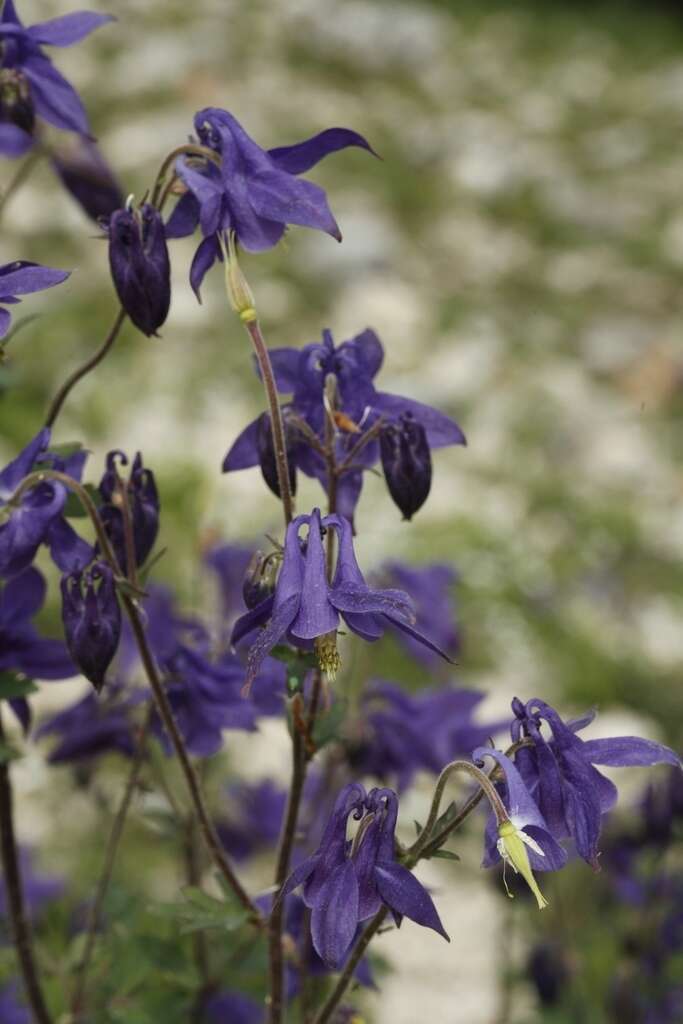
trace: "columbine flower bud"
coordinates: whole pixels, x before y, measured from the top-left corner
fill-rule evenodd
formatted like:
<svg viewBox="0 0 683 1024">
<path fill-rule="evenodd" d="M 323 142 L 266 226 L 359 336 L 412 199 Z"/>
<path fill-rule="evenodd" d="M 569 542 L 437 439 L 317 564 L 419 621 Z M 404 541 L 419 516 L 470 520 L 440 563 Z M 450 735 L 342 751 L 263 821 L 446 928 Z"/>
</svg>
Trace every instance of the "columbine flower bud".
<svg viewBox="0 0 683 1024">
<path fill-rule="evenodd" d="M 532 871 L 526 847 L 530 847 L 540 857 L 546 856 L 538 843 L 522 829 L 515 826 L 511 820 L 507 819 L 498 825 L 498 836 L 497 849 L 505 865 L 509 863 L 515 872 L 521 874 L 529 886 L 537 901 L 539 910 L 544 908 L 549 904 L 541 892 Z M 513 897 L 505 883 L 508 896 Z"/>
<path fill-rule="evenodd" d="M 244 577 L 242 592 L 245 605 L 249 609 L 253 609 L 261 602 L 266 599 L 274 592 L 277 574 L 277 566 L 280 559 L 279 553 L 273 552 L 267 555 L 260 551 L 256 551 L 252 557 Z"/>
<path fill-rule="evenodd" d="M 279 498 L 281 497 L 277 470 L 277 466 L 270 415 L 265 411 L 257 420 L 257 447 L 259 458 L 259 462 L 263 478 L 271 491 Z M 288 459 L 288 466 L 290 489 L 292 495 L 296 494 L 296 465 L 292 450 L 291 439 L 291 431 L 284 420 L 285 443 Z"/>
<path fill-rule="evenodd" d="M 166 320 L 170 304 L 170 264 L 163 222 L 158 210 L 145 202 L 137 211 L 127 207 L 116 211 L 112 214 L 109 225 L 109 253 L 111 273 L 117 293 L 123 307 L 133 323 L 147 336 L 154 335 Z"/>
<path fill-rule="evenodd" d="M 105 471 L 99 485 L 99 490 L 104 503 L 99 508 L 100 516 L 121 568 L 128 576 L 133 568 L 127 564 L 123 502 L 123 491 L 126 496 L 131 520 L 136 566 L 142 566 L 150 553 L 158 534 L 160 505 L 154 475 L 143 463 L 141 453 L 136 453 L 127 482 L 120 475 L 117 460 L 124 466 L 128 464 L 128 459 L 124 452 L 116 450 L 107 454 Z"/>
<path fill-rule="evenodd" d="M 35 122 L 35 112 L 28 82 L 25 75 L 15 68 L 5 68 L 0 71 L 0 121 L 8 122 L 17 126 L 29 135 L 33 133 Z"/>
<path fill-rule="evenodd" d="M 254 296 L 239 264 L 234 232 L 230 231 L 228 235 L 227 249 L 223 241 L 222 245 L 225 261 L 225 277 L 228 296 L 232 308 L 239 315 L 243 322 L 247 323 L 257 319 Z"/>
<path fill-rule="evenodd" d="M 410 520 L 426 501 L 431 487 L 432 470 L 431 455 L 424 426 L 412 417 L 412 413 L 406 412 L 401 415 L 398 424 L 389 424 L 380 431 L 380 450 L 382 465 L 389 493 L 406 520 Z"/>
<path fill-rule="evenodd" d="M 78 571 L 65 576 L 61 579 L 62 613 L 66 640 L 69 651 L 79 669 L 99 694 L 104 684 L 106 671 L 117 650 L 121 629 L 121 614 L 111 569 L 104 562 L 96 562 L 85 572 Z"/>
</svg>

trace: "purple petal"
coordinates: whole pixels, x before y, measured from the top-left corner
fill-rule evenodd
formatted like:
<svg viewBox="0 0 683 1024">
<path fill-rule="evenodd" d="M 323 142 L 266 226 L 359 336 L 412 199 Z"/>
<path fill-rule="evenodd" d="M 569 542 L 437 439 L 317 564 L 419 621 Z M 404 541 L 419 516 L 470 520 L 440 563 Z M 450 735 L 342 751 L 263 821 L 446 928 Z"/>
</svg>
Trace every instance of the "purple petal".
<svg viewBox="0 0 683 1024">
<path fill-rule="evenodd" d="M 427 405 L 411 399 L 385 393 L 377 392 L 373 402 L 374 409 L 390 419 L 398 418 L 402 413 L 411 413 L 417 421 L 425 427 L 429 448 L 436 448 L 454 445 L 466 445 L 466 437 L 456 422 L 449 417 Z"/>
<path fill-rule="evenodd" d="M 298 594 L 294 594 L 284 600 L 273 614 L 267 625 L 258 636 L 250 648 L 247 657 L 247 672 L 245 678 L 244 690 L 248 689 L 256 676 L 264 659 L 277 644 L 281 641 L 288 631 L 296 615 L 298 609 L 300 598 Z"/>
<path fill-rule="evenodd" d="M 283 898 L 305 882 L 315 870 L 320 860 L 320 856 L 316 854 L 305 860 L 293 870 L 282 889 L 281 898 Z"/>
<path fill-rule="evenodd" d="M 59 516 L 54 519 L 47 531 L 45 540 L 49 548 L 53 561 L 62 572 L 70 573 L 84 569 L 94 558 L 94 548 L 79 536 L 63 516 Z"/>
<path fill-rule="evenodd" d="M 351 130 L 342 128 L 330 128 L 300 143 L 268 150 L 268 154 L 280 170 L 292 174 L 300 174 L 308 170 L 329 154 L 353 146 L 363 148 L 376 156 L 378 156 L 363 136 Z"/>
<path fill-rule="evenodd" d="M 361 365 L 364 373 L 370 379 L 374 378 L 382 366 L 384 357 L 384 349 L 378 336 L 374 330 L 369 327 L 345 344 L 354 347 L 358 361 Z"/>
<path fill-rule="evenodd" d="M 79 11 L 31 26 L 26 30 L 27 34 L 35 43 L 58 46 L 68 46 L 81 40 L 105 23 L 116 20 L 113 16 L 84 11 Z"/>
<path fill-rule="evenodd" d="M 299 349 L 288 347 L 270 349 L 270 359 L 279 393 L 292 394 L 300 384 L 300 372 L 301 354 Z M 257 366 L 257 372 L 260 377 L 260 373 Z"/>
<path fill-rule="evenodd" d="M 332 605 L 341 612 L 351 612 L 359 614 L 376 613 L 382 613 L 388 616 L 413 617 L 413 607 L 409 597 L 404 591 L 392 589 L 382 590 L 372 590 L 365 584 L 350 582 L 344 582 L 330 589 L 329 600 Z"/>
<path fill-rule="evenodd" d="M 314 948 L 325 964 L 333 969 L 338 967 L 348 950 L 354 937 L 358 923 L 358 884 L 353 864 L 349 860 L 334 870 L 319 891 L 313 909 L 311 921 L 311 931 Z"/>
<path fill-rule="evenodd" d="M 46 450 L 49 444 L 51 433 L 48 428 L 42 428 L 14 460 L 9 463 L 0 473 L 0 498 L 9 499 L 17 488 L 22 480 L 31 470 L 38 457 Z"/>
<path fill-rule="evenodd" d="M 312 639 L 333 631 L 337 628 L 339 619 L 328 597 L 328 588 L 325 551 L 323 547 L 320 529 L 320 515 L 317 508 L 310 517 L 309 529 L 303 577 L 301 585 L 299 611 L 291 627 L 292 634 L 301 639 Z"/>
<path fill-rule="evenodd" d="M 252 467 L 259 464 L 258 439 L 260 416 L 245 428 L 235 441 L 224 458 L 222 465 L 222 472 L 228 472 Z"/>
<path fill-rule="evenodd" d="M 214 234 L 218 229 L 223 227 L 221 220 L 221 214 L 223 198 L 223 189 L 220 179 L 206 174 L 188 164 L 184 159 L 180 158 L 176 162 L 176 172 L 181 179 L 195 197 L 199 205 L 199 219 L 202 231 L 205 236 Z"/>
<path fill-rule="evenodd" d="M 0 24 L 5 25 L 9 24 L 18 25 L 22 25 L 15 8 L 14 0 L 5 0 L 0 17 Z"/>
<path fill-rule="evenodd" d="M 524 828 L 528 825 L 533 825 L 547 832 L 547 825 L 515 766 L 511 760 L 503 753 L 488 747 L 477 747 L 472 754 L 472 760 L 477 761 L 483 761 L 489 757 L 494 759 L 503 770 L 507 792 L 506 806 L 511 819 L 517 827 Z"/>
<path fill-rule="evenodd" d="M 194 255 L 190 271 L 190 284 L 199 302 L 201 302 L 200 289 L 204 278 L 206 274 L 211 268 L 216 260 L 220 258 L 220 251 L 218 243 L 215 236 L 211 236 L 206 238 L 200 243 Z"/>
<path fill-rule="evenodd" d="M 165 226 L 166 239 L 187 237 L 195 231 L 199 223 L 199 203 L 196 196 L 189 190 L 178 201 Z"/>
<path fill-rule="evenodd" d="M 251 206 L 258 216 L 267 220 L 284 224 L 294 224 L 324 231 L 341 241 L 340 230 L 329 208 L 324 190 L 312 182 L 287 176 L 280 172 L 262 173 L 250 182 L 248 189 Z"/>
<path fill-rule="evenodd" d="M 386 618 L 398 629 L 434 652 L 450 664 L 454 664 L 453 659 L 434 642 L 414 626 L 393 615 L 387 615 Z"/>
<path fill-rule="evenodd" d="M 5 628 L 15 627 L 20 623 L 31 618 L 39 611 L 43 604 L 46 592 L 46 584 L 44 578 L 38 570 L 31 567 L 9 580 L 4 586 L 0 594 L 0 621 Z"/>
<path fill-rule="evenodd" d="M 613 767 L 636 766 L 651 766 L 663 763 L 681 767 L 681 759 L 672 749 L 656 742 L 636 737 L 616 737 L 607 739 L 584 740 L 583 751 L 590 763 Z"/>
<path fill-rule="evenodd" d="M 411 872 L 401 865 L 390 862 L 378 863 L 375 869 L 376 882 L 383 901 L 394 911 L 412 920 L 420 925 L 431 928 L 450 942 L 449 936 L 444 929 L 435 906 L 428 892 Z"/>
<path fill-rule="evenodd" d="M 237 620 L 233 628 L 230 641 L 232 646 L 236 646 L 239 642 L 256 628 L 261 625 L 265 624 L 271 615 L 274 602 L 274 595 L 271 595 L 254 608 L 249 610 Z"/>
<path fill-rule="evenodd" d="M 9 329 L 11 322 L 11 314 L 7 310 L 0 308 L 0 339 L 5 337 Z"/>
<path fill-rule="evenodd" d="M 348 472 L 344 474 L 338 482 L 337 489 L 337 513 L 347 519 L 353 524 L 355 512 L 363 486 L 363 474 L 360 472 Z"/>
<path fill-rule="evenodd" d="M 17 263 L 5 265 L 1 271 L 7 271 L 0 278 L 0 285 L 4 294 L 13 296 L 37 292 L 54 286 L 64 281 L 70 276 L 70 272 L 44 266 L 24 261 L 17 261 Z"/>
<path fill-rule="evenodd" d="M 57 70 L 47 58 L 37 55 L 32 55 L 23 66 L 23 70 L 31 85 L 31 92 L 37 113 L 45 120 L 59 128 L 78 132 L 89 137 L 89 127 L 85 110 L 78 94 L 64 77 Z"/>
</svg>

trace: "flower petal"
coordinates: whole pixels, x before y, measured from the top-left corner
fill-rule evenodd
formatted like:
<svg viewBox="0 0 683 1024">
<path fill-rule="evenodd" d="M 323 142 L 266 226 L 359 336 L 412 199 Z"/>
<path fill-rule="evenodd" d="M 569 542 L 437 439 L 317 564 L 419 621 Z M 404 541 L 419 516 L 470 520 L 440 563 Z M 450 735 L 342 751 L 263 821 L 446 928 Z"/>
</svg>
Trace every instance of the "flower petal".
<svg viewBox="0 0 683 1024">
<path fill-rule="evenodd" d="M 410 413 L 426 430 L 427 441 L 430 448 L 437 448 L 455 444 L 460 445 L 466 445 L 466 438 L 458 424 L 448 416 L 429 406 L 411 399 L 382 392 L 377 392 L 373 402 L 374 409 L 390 419 L 398 418 L 402 413 Z"/>
<path fill-rule="evenodd" d="M 267 151 L 279 170 L 295 175 L 303 173 L 311 168 L 329 154 L 353 146 L 363 148 L 376 156 L 377 155 L 364 137 L 352 130 L 336 127 L 325 130 L 310 138 L 294 145 L 274 148 Z"/>
<path fill-rule="evenodd" d="M 68 46 L 80 41 L 102 25 L 116 20 L 113 16 L 84 11 L 73 12 L 73 13 L 30 26 L 26 31 L 27 35 L 36 43 L 40 44 L 58 46 Z"/>
<path fill-rule="evenodd" d="M 358 922 L 358 884 L 353 864 L 349 860 L 335 869 L 320 889 L 313 908 L 311 923 L 311 931 L 314 948 L 325 964 L 333 970 L 339 966 L 348 950 L 355 934 Z"/>
<path fill-rule="evenodd" d="M 649 740 L 636 737 L 614 737 L 614 738 L 590 740 L 584 741 L 583 751 L 590 763 L 613 767 L 634 766 L 651 766 L 664 763 L 682 767 L 681 758 L 669 747 Z"/>
<path fill-rule="evenodd" d="M 450 942 L 450 938 L 444 929 L 435 906 L 428 892 L 411 872 L 401 865 L 390 862 L 378 862 L 375 868 L 377 886 L 384 902 L 394 911 L 425 927 L 431 928 Z"/>
</svg>

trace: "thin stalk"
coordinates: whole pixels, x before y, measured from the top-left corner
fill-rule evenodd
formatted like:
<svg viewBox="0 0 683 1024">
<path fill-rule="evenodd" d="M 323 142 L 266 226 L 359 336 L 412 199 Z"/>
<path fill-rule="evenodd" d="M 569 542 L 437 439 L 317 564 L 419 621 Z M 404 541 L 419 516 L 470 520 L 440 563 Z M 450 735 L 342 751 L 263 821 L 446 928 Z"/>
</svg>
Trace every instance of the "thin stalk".
<svg viewBox="0 0 683 1024">
<path fill-rule="evenodd" d="M 262 922 L 261 914 L 240 883 L 225 853 L 206 806 L 200 783 L 178 728 L 147 638 L 141 616 L 137 604 L 125 589 L 119 588 L 120 598 L 129 620 L 142 663 L 150 685 L 159 715 L 170 739 L 186 781 L 190 796 L 196 812 L 201 833 L 212 860 L 242 905 L 248 911 L 251 922 L 260 926 Z M 9 505 L 15 504 L 24 493 L 37 483 L 47 479 L 53 479 L 62 483 L 77 495 L 93 524 L 100 547 L 116 576 L 120 579 L 120 568 L 94 502 L 84 487 L 68 475 L 55 470 L 41 470 L 30 474 L 24 479 L 10 500 Z"/>
<path fill-rule="evenodd" d="M 270 977 L 268 1018 L 271 1024 L 282 1024 L 284 1007 L 282 932 L 283 928 L 285 900 L 280 898 L 283 886 L 288 874 L 291 856 L 296 834 L 296 830 L 306 773 L 307 759 L 303 738 L 298 728 L 294 724 L 292 736 L 292 768 L 291 781 L 284 821 L 279 842 L 276 864 L 275 883 L 277 887 L 268 926 L 269 960 L 269 969 Z"/>
<path fill-rule="evenodd" d="M 103 360 L 112 347 L 126 318 L 126 313 L 121 307 L 110 330 L 99 349 L 84 363 L 73 372 L 62 385 L 52 400 L 46 416 L 45 426 L 51 428 L 54 424 L 67 398 L 74 386 Z"/>
<path fill-rule="evenodd" d="M 36 1024 L 52 1024 L 52 1019 L 45 1002 L 35 960 L 30 923 L 26 913 L 13 816 L 13 798 L 9 766 L 6 760 L 0 763 L 0 848 L 5 886 L 8 915 L 25 993 Z M 4 732 L 0 714 L 0 742 L 4 743 Z"/>
<path fill-rule="evenodd" d="M 290 487 L 289 471 L 284 427 L 275 379 L 269 354 L 258 320 L 253 319 L 245 322 L 245 326 L 251 338 L 264 386 L 269 410 L 276 463 L 278 482 L 286 527 L 293 519 L 293 500 Z"/>
<path fill-rule="evenodd" d="M 76 968 L 76 977 L 71 1002 L 71 1012 L 75 1023 L 79 1020 L 83 1012 L 87 978 L 97 940 L 98 927 L 101 920 L 103 906 L 111 879 L 116 858 L 134 793 L 137 787 L 147 747 L 147 741 L 151 719 L 151 708 L 140 731 L 125 788 L 113 822 L 106 848 L 102 871 L 99 878 L 94 898 L 89 910 L 86 928 L 86 941 L 82 957 Z"/>
<path fill-rule="evenodd" d="M 355 970 L 363 956 L 370 942 L 381 927 L 388 912 L 388 908 L 384 905 L 375 915 L 367 926 L 358 940 L 344 969 L 339 978 L 335 987 L 313 1020 L 313 1024 L 325 1024 L 329 1021 L 344 995 L 353 977 Z"/>
<path fill-rule="evenodd" d="M 366 431 L 351 449 L 337 468 L 337 474 L 340 475 L 354 468 L 354 463 L 356 458 L 365 447 L 379 436 L 384 421 L 381 416 L 373 425 L 370 429 Z"/>
<path fill-rule="evenodd" d="M 221 158 L 213 149 L 196 144 L 188 143 L 173 150 L 164 158 L 156 178 L 150 201 L 153 206 L 159 207 L 159 199 L 165 185 L 165 181 L 168 171 L 177 158 L 184 155 L 197 156 L 202 157 L 219 165 Z"/>
<path fill-rule="evenodd" d="M 40 145 L 36 145 L 20 165 L 7 186 L 0 196 L 0 217 L 4 212 L 5 208 L 11 198 L 25 182 L 44 154 L 44 150 Z"/>
</svg>

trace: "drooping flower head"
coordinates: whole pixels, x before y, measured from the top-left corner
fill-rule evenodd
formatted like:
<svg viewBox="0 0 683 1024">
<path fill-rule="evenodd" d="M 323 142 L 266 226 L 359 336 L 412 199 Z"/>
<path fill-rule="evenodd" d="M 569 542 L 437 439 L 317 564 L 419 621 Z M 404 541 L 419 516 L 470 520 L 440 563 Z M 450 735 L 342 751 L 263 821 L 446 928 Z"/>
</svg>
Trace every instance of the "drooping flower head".
<svg viewBox="0 0 683 1024">
<path fill-rule="evenodd" d="M 189 279 L 197 296 L 204 276 L 216 260 L 222 258 L 222 239 L 231 232 L 242 249 L 254 252 L 270 249 L 277 244 L 290 224 L 323 230 L 341 241 L 341 234 L 321 188 L 299 176 L 332 152 L 354 145 L 373 152 L 366 140 L 355 132 L 340 128 L 329 129 L 299 144 L 265 150 L 252 140 L 234 116 L 225 110 L 209 107 L 196 113 L 194 124 L 200 142 L 215 155 L 213 159 L 179 158 L 175 170 L 189 190 L 178 203 L 167 225 L 167 237 L 184 237 L 200 226 L 203 239 L 195 255 Z"/>
<path fill-rule="evenodd" d="M 534 746 L 517 751 L 516 762 L 527 786 L 532 793 L 554 836 L 558 839 L 571 838 L 580 856 L 594 868 L 598 868 L 599 842 L 603 816 L 617 803 L 617 790 L 613 783 L 598 771 L 595 764 L 614 767 L 665 764 L 680 767 L 681 761 L 676 753 L 664 745 L 635 737 L 620 737 L 584 741 L 577 734 L 593 721 L 594 712 L 578 720 L 565 722 L 554 708 L 536 697 L 524 704 L 515 697 L 512 706 L 515 717 L 510 731 L 513 741 L 527 736 Z M 540 729 L 544 721 L 550 728 L 553 739 L 547 740 Z"/>
<path fill-rule="evenodd" d="M 147 336 L 155 335 L 167 318 L 171 298 L 170 265 L 164 225 L 158 210 L 147 202 L 137 210 L 127 206 L 112 213 L 108 224 L 110 269 L 119 300 L 132 322 Z"/>
<path fill-rule="evenodd" d="M 299 646 L 314 646 L 321 668 L 332 677 L 340 665 L 336 645 L 336 633 L 341 618 L 351 630 L 367 641 L 375 641 L 381 637 L 390 623 L 437 650 L 431 641 L 414 628 L 414 614 L 410 597 L 404 591 L 371 589 L 364 579 L 353 550 L 352 527 L 347 519 L 334 515 L 321 518 L 317 508 L 309 515 L 298 515 L 287 528 L 282 564 L 274 593 L 238 620 L 233 631 L 233 644 L 260 626 L 264 627 L 252 643 L 247 660 L 247 688 L 264 659 L 275 646 L 284 640 Z M 334 529 L 338 537 L 338 555 L 332 583 L 328 582 L 322 530 Z M 299 538 L 303 526 L 309 527 L 305 543 Z"/>
<path fill-rule="evenodd" d="M 54 66 L 42 49 L 44 45 L 63 47 L 78 42 L 100 26 L 112 20 L 110 16 L 84 11 L 77 12 L 27 27 L 20 20 L 13 0 L 5 0 L 0 18 L 0 93 L 4 95 L 0 106 L 0 120 L 15 130 L 12 134 L 0 132 L 0 152 L 17 157 L 31 145 L 35 114 L 58 128 L 90 136 L 90 131 L 84 107 L 76 91 Z"/>
<path fill-rule="evenodd" d="M 397 923 L 405 916 L 423 926 L 431 928 L 448 940 L 431 897 L 411 872 L 396 861 L 394 852 L 398 802 L 396 794 L 390 789 L 374 789 L 367 793 L 358 783 L 351 783 L 340 792 L 317 851 L 294 869 L 283 890 L 284 895 L 301 885 L 303 902 L 311 909 L 311 935 L 315 950 L 328 967 L 337 968 L 344 959 L 355 936 L 359 923 L 371 917 L 384 905 L 391 910 Z M 360 823 L 353 842 L 347 841 L 347 824 L 351 815 Z"/>
<path fill-rule="evenodd" d="M 128 465 L 128 457 L 121 450 L 113 450 L 106 456 L 106 468 L 98 487 L 103 502 L 98 510 L 122 571 L 128 575 L 133 568 L 127 564 L 123 502 L 125 494 L 130 514 L 136 567 L 142 566 L 153 548 L 159 530 L 159 499 L 153 472 L 144 466 L 141 453 L 137 452 L 133 460 L 127 480 L 122 477 L 121 467 Z"/>
<path fill-rule="evenodd" d="M 389 423 L 381 429 L 379 438 L 382 467 L 389 492 L 394 502 L 402 513 L 405 520 L 410 520 L 425 502 L 431 489 L 432 473 L 432 460 L 425 427 L 413 417 L 410 411 L 400 414 L 396 423 Z"/>
<path fill-rule="evenodd" d="M 17 296 L 41 291 L 61 283 L 70 276 L 70 272 L 47 267 L 27 261 L 16 261 L 0 266 L 0 304 L 14 305 L 20 301 Z M 4 337 L 8 332 L 11 321 L 11 316 L 8 310 L 0 309 L 0 338 Z"/>
<path fill-rule="evenodd" d="M 66 640 L 70 652 L 80 671 L 93 685 L 98 693 L 103 687 L 107 670 L 117 651 L 121 632 L 121 613 L 112 572 L 106 563 L 98 561 L 85 571 L 78 571 L 65 576 L 61 579 L 62 613 Z"/>
<path fill-rule="evenodd" d="M 327 489 L 328 466 L 319 452 L 308 444 L 304 433 L 296 429 L 297 419 L 301 419 L 322 445 L 325 439 L 325 422 L 327 415 L 324 402 L 325 381 L 331 374 L 336 380 L 336 407 L 333 412 L 336 425 L 335 452 L 337 466 L 348 465 L 339 476 L 337 488 L 337 511 L 351 520 L 361 492 L 364 471 L 374 465 L 380 457 L 379 433 L 397 439 L 397 457 L 402 459 L 400 439 L 407 430 L 420 439 L 409 445 L 412 463 L 410 488 L 400 483 L 401 492 L 412 496 L 400 499 L 408 510 L 415 511 L 427 496 L 426 475 L 417 465 L 431 464 L 431 449 L 466 443 L 464 435 L 455 421 L 431 407 L 412 399 L 379 391 L 375 388 L 374 379 L 381 367 L 384 355 L 382 344 L 373 330 L 368 329 L 336 348 L 330 331 L 324 330 L 322 342 L 306 345 L 301 349 L 289 348 L 273 349 L 270 354 L 278 390 L 293 397 L 283 407 L 283 417 L 288 429 L 288 447 L 289 465 L 318 480 Z M 223 462 L 223 472 L 230 472 L 262 464 L 259 446 L 259 422 L 259 418 L 247 426 L 234 442 Z M 407 464 L 404 460 L 396 471 L 388 470 L 399 492 L 399 473 Z"/>
</svg>

